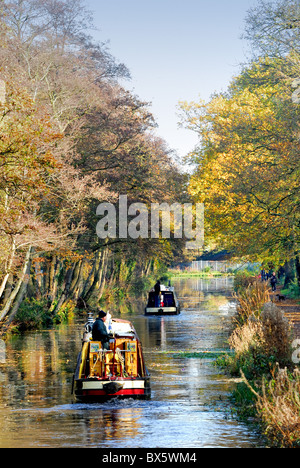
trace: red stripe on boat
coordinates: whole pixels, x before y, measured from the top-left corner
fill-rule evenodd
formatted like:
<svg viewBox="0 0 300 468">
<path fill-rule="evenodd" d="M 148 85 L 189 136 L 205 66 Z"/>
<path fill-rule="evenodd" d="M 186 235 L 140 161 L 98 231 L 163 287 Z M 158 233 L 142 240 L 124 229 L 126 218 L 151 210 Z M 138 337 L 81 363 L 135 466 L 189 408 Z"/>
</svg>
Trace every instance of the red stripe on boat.
<svg viewBox="0 0 300 468">
<path fill-rule="evenodd" d="M 101 390 L 84 390 L 83 392 L 83 396 L 113 396 L 132 395 L 144 395 L 146 390 L 142 389 L 125 389 L 117 392 L 113 394 L 106 393 L 105 391 Z"/>
</svg>

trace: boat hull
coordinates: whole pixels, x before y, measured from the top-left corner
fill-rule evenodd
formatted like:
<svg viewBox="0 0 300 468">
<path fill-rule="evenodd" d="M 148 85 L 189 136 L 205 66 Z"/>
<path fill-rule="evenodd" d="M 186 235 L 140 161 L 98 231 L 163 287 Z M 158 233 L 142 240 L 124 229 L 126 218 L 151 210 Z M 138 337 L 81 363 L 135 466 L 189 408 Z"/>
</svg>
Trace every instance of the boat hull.
<svg viewBox="0 0 300 468">
<path fill-rule="evenodd" d="M 84 336 L 80 353 L 78 354 L 77 363 L 72 384 L 72 394 L 75 402 L 103 401 L 115 398 L 130 398 L 149 399 L 151 395 L 150 382 L 150 375 L 146 367 L 143 355 L 141 343 L 132 324 L 130 322 L 119 319 L 111 319 L 111 330 L 108 349 L 102 349 L 102 341 L 93 341 L 90 333 Z"/>
<path fill-rule="evenodd" d="M 180 307 L 167 307 L 169 308 L 164 307 L 156 308 L 150 307 L 146 307 L 145 311 L 145 315 L 179 315 L 180 313 Z"/>
<path fill-rule="evenodd" d="M 150 378 L 145 378 L 143 379 L 135 379 L 129 380 L 125 379 L 111 380 L 89 379 L 83 379 L 75 380 L 73 386 L 73 393 L 75 401 L 78 402 L 103 401 L 115 398 L 126 399 L 124 398 L 146 399 L 150 399 L 151 395 L 150 382 Z"/>
</svg>

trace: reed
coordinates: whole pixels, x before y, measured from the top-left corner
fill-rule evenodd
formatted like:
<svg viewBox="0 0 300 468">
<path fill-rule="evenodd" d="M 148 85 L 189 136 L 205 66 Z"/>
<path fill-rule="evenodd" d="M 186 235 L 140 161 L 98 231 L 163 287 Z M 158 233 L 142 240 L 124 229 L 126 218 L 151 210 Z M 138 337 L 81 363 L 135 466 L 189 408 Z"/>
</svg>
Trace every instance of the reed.
<svg viewBox="0 0 300 468">
<path fill-rule="evenodd" d="M 246 287 L 248 288 L 239 291 L 238 293 L 234 293 L 234 297 L 237 302 L 237 314 L 236 319 L 237 325 L 243 325 L 247 323 L 252 316 L 258 318 L 260 315 L 264 305 L 270 301 L 270 294 L 268 288 L 266 284 L 259 281 L 255 281 Z"/>
<path fill-rule="evenodd" d="M 288 448 L 300 448 L 300 372 L 297 368 L 291 374 L 286 368 L 282 369 L 278 367 L 273 373 L 271 381 L 264 377 L 262 381 L 261 392 L 257 392 L 242 373 L 242 378 L 247 386 L 256 397 L 257 401 L 256 405 L 257 411 L 261 419 L 264 429 L 265 434 L 272 443 L 273 446 Z"/>
<path fill-rule="evenodd" d="M 262 342 L 263 353 L 267 356 L 275 356 L 277 361 L 281 366 L 290 365 L 291 363 L 293 334 L 292 327 L 289 321 L 282 310 L 273 303 L 266 303 L 263 308 L 260 319 L 262 330 L 263 341 Z"/>
<path fill-rule="evenodd" d="M 261 422 L 264 432 L 272 446 L 285 447 L 300 447 L 300 369 L 295 369 L 291 359 L 292 355 L 292 327 L 282 310 L 270 301 L 270 297 L 266 284 L 256 281 L 240 291 L 235 295 L 237 302 L 237 316 L 235 322 L 235 328 L 229 340 L 230 347 L 234 350 L 234 355 L 223 360 L 229 372 L 234 375 L 241 374 L 244 382 L 236 389 L 240 397 L 239 402 L 241 415 L 247 413 L 252 416 L 255 408 L 255 415 Z M 242 385 L 249 390 L 243 392 Z M 241 395 L 247 395 L 244 401 Z"/>
<path fill-rule="evenodd" d="M 263 339 L 263 332 L 261 323 L 257 322 L 251 321 L 236 329 L 233 332 L 229 339 L 229 344 L 231 348 L 235 351 L 235 357 L 238 358 L 242 355 L 249 352 L 252 348 L 257 348 L 262 345 Z"/>
</svg>

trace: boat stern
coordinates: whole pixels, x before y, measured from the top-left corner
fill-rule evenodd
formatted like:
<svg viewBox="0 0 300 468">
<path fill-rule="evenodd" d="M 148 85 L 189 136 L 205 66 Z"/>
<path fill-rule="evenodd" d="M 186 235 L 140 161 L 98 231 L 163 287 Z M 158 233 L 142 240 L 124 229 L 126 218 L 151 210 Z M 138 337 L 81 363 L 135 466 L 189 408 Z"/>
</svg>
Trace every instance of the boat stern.
<svg viewBox="0 0 300 468">
<path fill-rule="evenodd" d="M 157 308 L 153 307 L 146 307 L 145 311 L 145 315 L 177 315 L 181 312 L 180 311 L 179 307 L 161 307 Z"/>
<path fill-rule="evenodd" d="M 87 379 L 74 380 L 74 390 L 73 394 L 76 402 L 93 401 L 102 401 L 114 398 L 120 398 L 149 399 L 151 398 L 150 377 L 146 378 L 129 380 L 109 380 Z"/>
</svg>

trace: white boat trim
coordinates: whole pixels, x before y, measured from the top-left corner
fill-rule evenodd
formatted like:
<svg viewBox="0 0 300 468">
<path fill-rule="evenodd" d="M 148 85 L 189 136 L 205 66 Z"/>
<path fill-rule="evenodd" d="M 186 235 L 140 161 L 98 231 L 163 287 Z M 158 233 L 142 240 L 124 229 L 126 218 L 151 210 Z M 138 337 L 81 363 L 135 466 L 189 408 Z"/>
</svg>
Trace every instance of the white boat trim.
<svg viewBox="0 0 300 468">
<path fill-rule="evenodd" d="M 123 384 L 123 390 L 130 389 L 144 389 L 145 387 L 145 383 L 143 380 L 135 381 L 126 381 L 119 380 L 115 381 L 91 381 L 83 382 L 82 387 L 83 390 L 102 390 L 104 385 L 112 383 L 116 383 Z"/>
<path fill-rule="evenodd" d="M 152 308 L 148 307 L 147 306 L 146 311 L 152 313 L 157 313 L 163 311 L 165 313 L 172 313 L 177 312 L 177 308 L 175 307 L 164 307 Z"/>
</svg>

